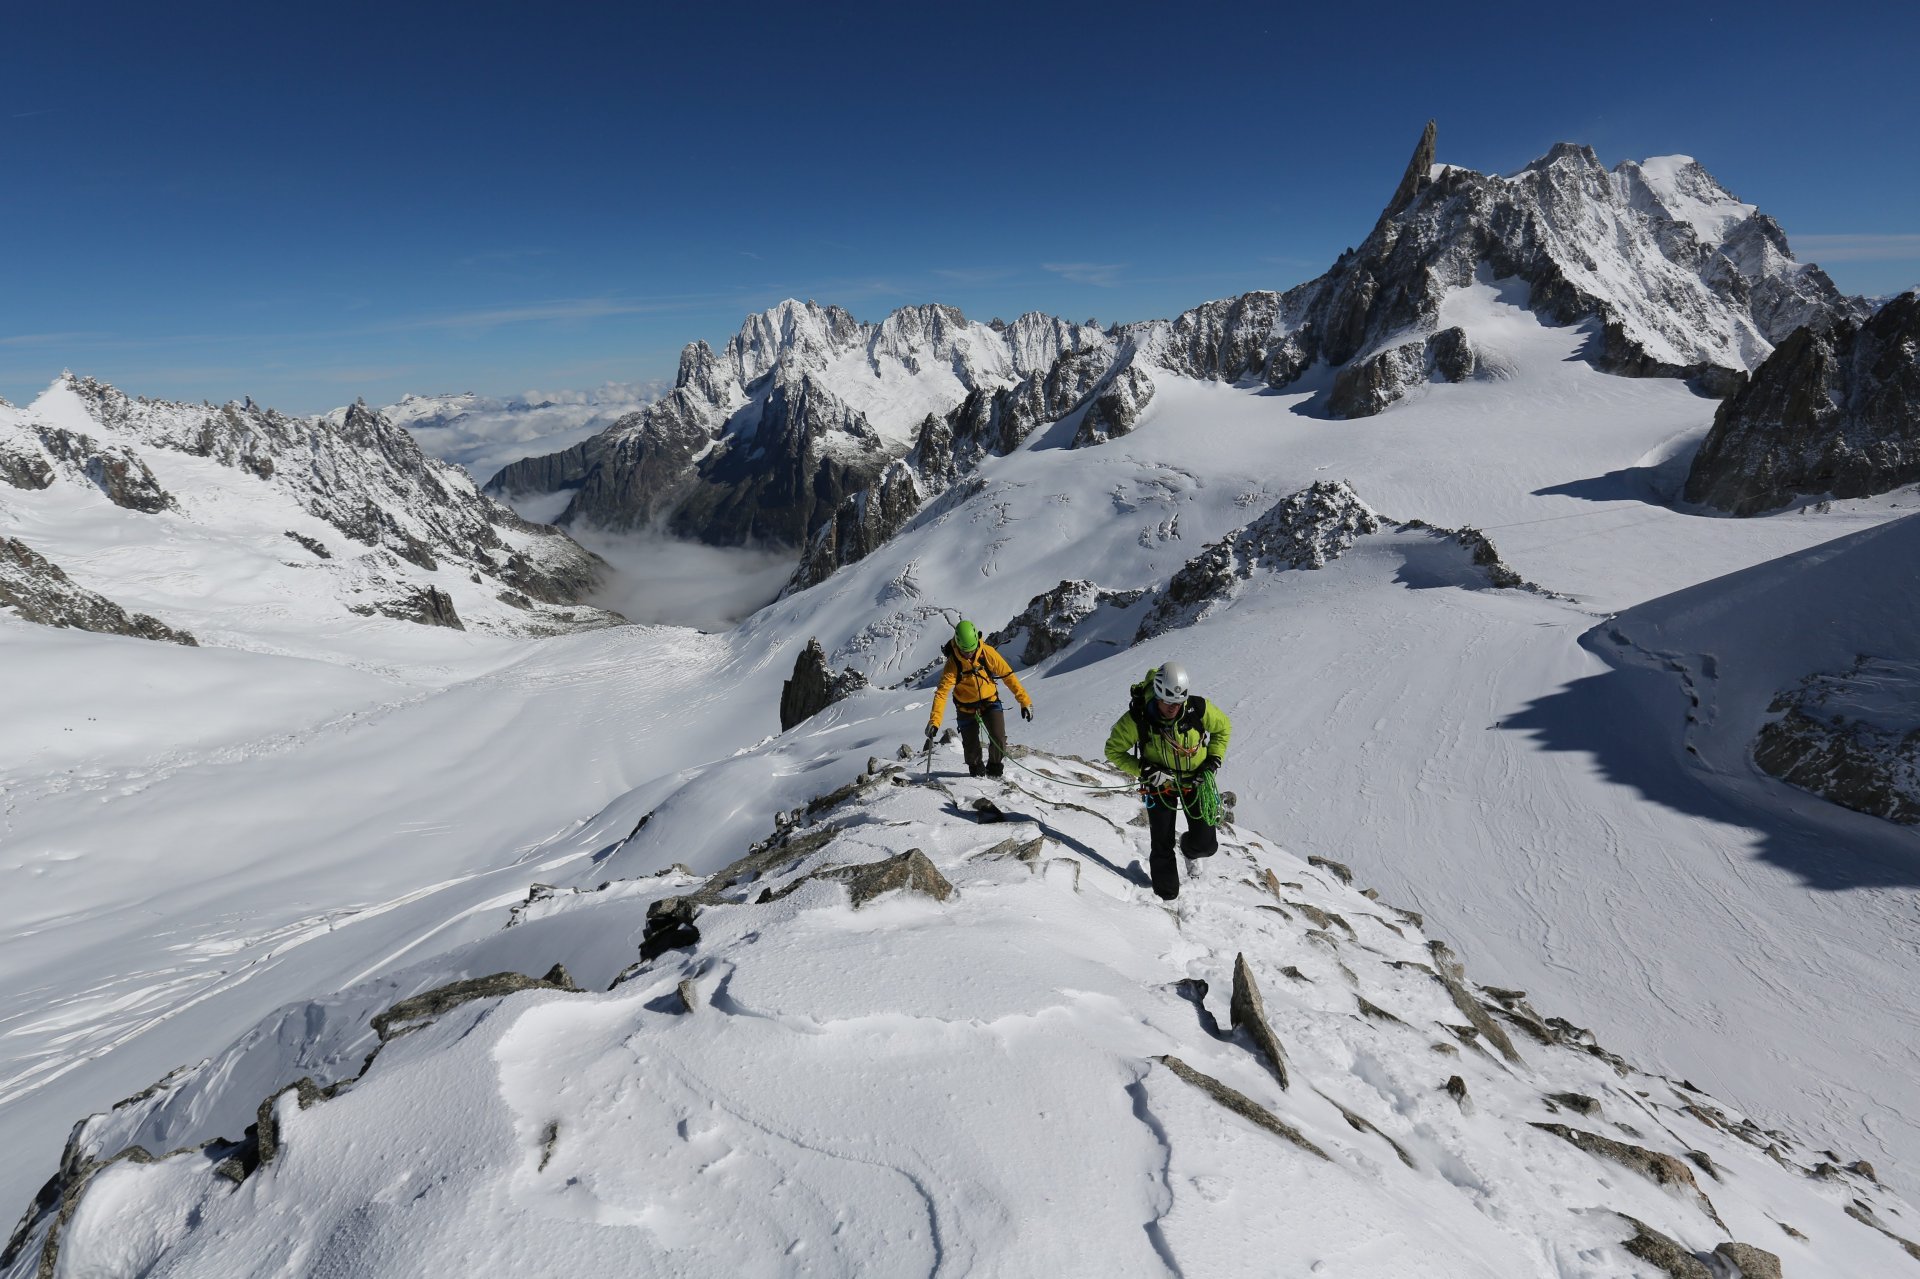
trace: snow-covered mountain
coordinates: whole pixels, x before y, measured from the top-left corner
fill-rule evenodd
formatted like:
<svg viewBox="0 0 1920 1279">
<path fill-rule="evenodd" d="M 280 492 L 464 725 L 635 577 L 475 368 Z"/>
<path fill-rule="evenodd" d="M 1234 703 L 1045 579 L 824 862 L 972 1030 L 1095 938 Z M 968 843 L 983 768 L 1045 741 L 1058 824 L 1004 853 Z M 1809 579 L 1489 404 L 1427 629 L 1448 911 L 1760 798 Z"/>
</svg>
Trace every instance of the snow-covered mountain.
<svg viewBox="0 0 1920 1279">
<path fill-rule="evenodd" d="M 718 357 L 701 343 L 686 349 L 673 397 L 569 450 L 505 467 L 488 488 L 558 519 L 624 528 L 665 523 L 678 534 L 726 544 L 755 540 L 803 547 L 794 588 L 809 586 L 887 540 L 908 516 L 988 455 L 1004 455 L 1041 426 L 1056 422 L 1072 447 L 1096 446 L 1131 430 L 1153 393 L 1152 370 L 1281 390 L 1310 383 L 1317 392 L 1304 411 L 1345 419 L 1378 414 L 1428 382 L 1507 377 L 1502 351 L 1475 346 L 1467 327 L 1478 287 L 1493 281 L 1552 323 L 1592 326 L 1586 357 L 1610 373 L 1686 379 L 1711 395 L 1726 396 L 1796 327 L 1862 317 L 1865 304 L 1841 296 L 1819 268 L 1796 262 L 1777 223 L 1727 192 L 1690 156 L 1662 157 L 1605 170 L 1590 149 L 1564 144 L 1512 176 L 1488 175 L 1436 162 L 1431 123 L 1373 232 L 1323 275 L 1284 294 L 1257 291 L 1203 305 L 1174 318 L 1097 331 L 1032 314 L 1007 327 L 972 325 L 950 307 L 908 307 L 868 326 L 838 308 L 790 302 L 749 320 Z"/>
<path fill-rule="evenodd" d="M 425 396 L 409 394 L 377 411 L 389 421 L 410 431 L 428 455 L 465 467 L 476 479 L 484 480 L 509 463 L 536 451 L 567 448 L 660 397 L 672 384 L 657 380 L 633 383 L 607 383 L 590 390 L 530 393 L 511 398 L 484 397 L 471 392 Z M 345 406 L 322 416 L 337 426 L 349 410 Z"/>
<path fill-rule="evenodd" d="M 1000 390 L 1053 367 L 1063 354 L 1108 349 L 1105 333 L 1035 314 L 1006 325 L 973 324 L 952 307 L 904 307 L 876 325 L 861 324 L 841 308 L 789 301 L 749 319 L 719 354 L 700 342 L 685 349 L 672 393 L 570 450 L 509 465 L 488 482 L 488 491 L 513 499 L 572 492 L 557 521 L 626 530 L 664 524 L 670 531 L 721 544 L 760 541 L 798 546 L 849 494 L 869 486 L 911 444 L 923 421 L 978 393 Z"/>
<path fill-rule="evenodd" d="M 0 406 L 0 530 L 14 549 L 0 578 L 0 602 L 31 622 L 162 638 L 180 634 L 222 644 L 310 651 L 315 628 L 338 634 L 380 619 L 510 633 L 544 633 L 619 620 L 578 603 L 593 588 L 600 562 L 557 530 L 528 523 L 480 493 L 465 473 L 425 456 L 406 431 L 359 403 L 330 423 L 290 417 L 252 404 L 192 405 L 136 398 L 91 379 L 65 375 L 25 409 Z"/>
<path fill-rule="evenodd" d="M 1897 1275 L 1914 1264 L 1920 1029 L 1909 1011 L 1917 834 L 1851 783 L 1877 767 L 1901 800 L 1914 626 L 1909 495 L 1840 499 L 1783 520 L 1701 519 L 1671 502 L 1716 407 L 1678 379 L 1604 374 L 1600 312 L 1557 320 L 1534 285 L 1476 263 L 1438 296 L 1433 351 L 1461 380 L 1421 383 L 1363 423 L 1328 416 L 1337 367 L 1267 384 L 1278 296 L 1247 293 L 1164 325 L 1106 332 L 1025 321 L 1028 338 L 927 313 L 887 341 L 827 308 L 779 307 L 722 352 L 690 347 L 674 392 L 640 414 L 617 465 L 527 464 L 571 502 L 628 483 L 665 517 L 815 519 L 815 575 L 728 632 L 631 626 L 524 639 L 337 616 L 339 600 L 240 609 L 236 594 L 287 581 L 250 538 L 345 543 L 287 452 L 267 476 L 75 419 L 91 443 L 8 451 L 1 534 L 70 569 L 75 583 L 194 632 L 202 648 L 30 625 L 0 610 L 0 854 L 13 926 L 0 940 L 0 1190 L 25 1210 L 8 1271 L 110 1274 L 609 1272 L 890 1272 L 1598 1276 L 1766 1274 L 1770 1252 L 1790 1275 Z M 1138 887 L 1146 840 L 1136 800 L 1093 763 L 1134 679 L 1173 658 L 1233 720 L 1229 845 L 1170 912 Z M 941 645 L 963 615 L 1006 645 L 1038 707 L 1006 782 L 963 779 L 951 743 L 916 758 Z M 1594 226 L 1654 234 L 1630 184 L 1567 153 L 1510 180 L 1414 165 L 1387 216 L 1397 244 L 1445 204 L 1468 225 L 1505 184 L 1615 208 Z M 1744 223 L 1694 180 L 1646 163 L 1670 221 L 1695 240 Z M 799 517 L 799 476 L 849 481 L 876 463 L 875 480 Z M 844 696 L 802 719 L 782 693 L 806 671 Z M 405 451 L 405 435 L 368 412 L 363 461 Z"/>
</svg>

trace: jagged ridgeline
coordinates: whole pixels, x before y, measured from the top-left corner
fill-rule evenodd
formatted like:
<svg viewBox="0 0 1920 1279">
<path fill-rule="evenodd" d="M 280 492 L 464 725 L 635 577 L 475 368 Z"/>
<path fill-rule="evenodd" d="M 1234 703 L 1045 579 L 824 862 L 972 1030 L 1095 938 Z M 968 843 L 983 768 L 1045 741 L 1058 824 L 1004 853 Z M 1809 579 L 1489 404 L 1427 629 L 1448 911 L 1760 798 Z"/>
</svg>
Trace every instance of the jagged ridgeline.
<svg viewBox="0 0 1920 1279">
<path fill-rule="evenodd" d="M 47 519 L 21 526 L 0 557 L 0 604 L 27 621 L 193 643 L 187 630 L 123 607 L 111 597 L 118 591 L 151 592 L 135 557 L 81 573 L 56 550 L 76 508 L 126 526 L 126 541 L 147 547 L 185 541 L 240 580 L 271 574 L 282 582 L 281 594 L 311 604 L 317 616 L 382 616 L 428 625 L 538 634 L 617 622 L 615 615 L 580 606 L 606 566 L 558 529 L 528 522 L 481 493 L 463 471 L 424 455 L 410 433 L 360 402 L 330 420 L 293 417 L 247 402 L 214 407 L 137 398 L 90 378 L 65 374 L 28 408 L 0 407 L 0 486 L 24 512 L 46 507 Z"/>
<path fill-rule="evenodd" d="M 1176 911 L 1153 899 L 1133 858 L 1141 812 L 1130 794 L 1091 792 L 1106 770 L 1070 757 L 1019 751 L 1020 779 L 978 823 L 952 819 L 965 783 L 924 785 L 909 764 L 873 758 L 853 781 L 776 817 L 772 831 L 705 876 L 682 866 L 572 889 L 536 884 L 500 929 L 454 952 L 329 997 L 283 1007 L 233 1044 L 74 1127 L 62 1160 L 0 1254 L 4 1275 L 280 1273 L 290 1256 L 312 1274 L 444 1274 L 633 1273 L 1394 1275 L 1438 1279 L 1859 1278 L 1912 1272 L 1911 1209 L 1864 1160 L 1806 1147 L 1684 1081 L 1647 1071 L 1516 990 L 1476 984 L 1453 949 L 1330 857 L 1292 853 L 1234 824 Z M 643 821 L 627 843 L 672 842 Z"/>
<path fill-rule="evenodd" d="M 652 527 L 722 545 L 762 541 L 801 550 L 792 588 L 803 588 L 870 553 L 986 457 L 1012 452 L 1044 426 L 1061 447 L 1091 447 L 1128 433 L 1152 400 L 1157 374 L 1316 392 L 1302 410 L 1340 419 L 1382 413 L 1420 383 L 1490 376 L 1468 328 L 1446 317 L 1448 297 L 1483 280 L 1523 284 L 1527 305 L 1551 324 L 1593 326 L 1587 356 L 1600 369 L 1627 376 L 1684 378 L 1709 396 L 1730 395 L 1778 343 L 1802 328 L 1863 320 L 1865 304 L 1842 296 L 1820 268 L 1796 262 L 1777 222 L 1723 190 L 1699 164 L 1680 155 L 1604 169 L 1590 149 L 1563 143 L 1513 175 L 1490 175 L 1436 162 L 1432 122 L 1372 232 L 1319 277 L 1285 292 L 1255 291 L 1198 306 L 1174 319 L 1100 328 L 1036 314 L 982 325 L 943 305 L 903 308 L 875 326 L 834 307 L 791 301 L 752 317 L 720 353 L 698 342 L 685 349 L 673 392 L 569 450 L 516 463 L 494 475 L 487 490 L 508 497 L 572 493 L 560 520 L 620 529 Z"/>
</svg>

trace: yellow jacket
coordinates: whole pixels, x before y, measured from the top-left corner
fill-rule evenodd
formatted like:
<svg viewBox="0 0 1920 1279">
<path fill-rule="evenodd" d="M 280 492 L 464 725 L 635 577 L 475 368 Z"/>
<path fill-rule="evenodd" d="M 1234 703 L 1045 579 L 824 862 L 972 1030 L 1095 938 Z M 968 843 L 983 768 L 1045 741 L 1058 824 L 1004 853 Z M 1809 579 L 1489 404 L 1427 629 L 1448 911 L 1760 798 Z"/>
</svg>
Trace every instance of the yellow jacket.
<svg viewBox="0 0 1920 1279">
<path fill-rule="evenodd" d="M 1005 680 L 1021 706 L 1031 707 L 1030 698 L 1006 661 L 994 648 L 983 640 L 972 654 L 960 654 L 950 640 L 943 646 L 946 662 L 933 702 L 929 723 L 937 726 L 941 720 L 950 693 L 958 706 L 994 701 L 999 696 L 995 679 Z"/>
</svg>

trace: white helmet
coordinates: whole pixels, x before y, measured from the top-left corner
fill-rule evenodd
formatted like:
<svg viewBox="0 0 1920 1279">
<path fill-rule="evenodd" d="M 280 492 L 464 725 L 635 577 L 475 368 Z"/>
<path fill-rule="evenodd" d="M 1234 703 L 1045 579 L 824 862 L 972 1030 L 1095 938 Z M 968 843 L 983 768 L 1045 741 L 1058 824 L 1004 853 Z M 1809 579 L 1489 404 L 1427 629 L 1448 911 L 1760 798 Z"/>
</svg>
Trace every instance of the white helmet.
<svg viewBox="0 0 1920 1279">
<path fill-rule="evenodd" d="M 1156 699 L 1167 703 L 1184 702 L 1189 694 L 1190 682 L 1185 666 L 1177 663 L 1167 663 L 1158 668 L 1154 677 L 1153 690 Z"/>
</svg>

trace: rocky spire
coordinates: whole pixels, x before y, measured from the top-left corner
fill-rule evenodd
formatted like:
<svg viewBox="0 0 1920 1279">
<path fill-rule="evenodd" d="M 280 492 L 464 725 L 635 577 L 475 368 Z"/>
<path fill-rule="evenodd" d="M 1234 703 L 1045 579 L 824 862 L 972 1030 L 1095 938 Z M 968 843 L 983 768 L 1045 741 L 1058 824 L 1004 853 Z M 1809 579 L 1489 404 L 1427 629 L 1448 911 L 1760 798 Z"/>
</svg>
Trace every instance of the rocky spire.
<svg viewBox="0 0 1920 1279">
<path fill-rule="evenodd" d="M 1394 217 L 1408 207 L 1419 193 L 1431 182 L 1431 170 L 1435 160 L 1436 121 L 1429 119 L 1396 191 L 1381 215 L 1382 220 Z"/>
</svg>

